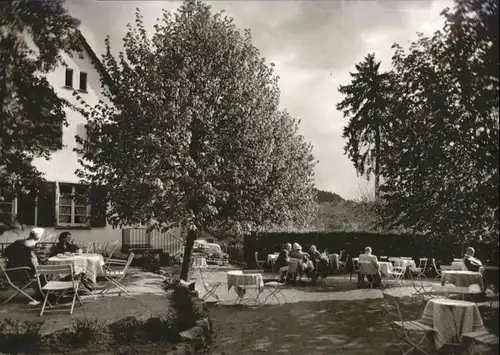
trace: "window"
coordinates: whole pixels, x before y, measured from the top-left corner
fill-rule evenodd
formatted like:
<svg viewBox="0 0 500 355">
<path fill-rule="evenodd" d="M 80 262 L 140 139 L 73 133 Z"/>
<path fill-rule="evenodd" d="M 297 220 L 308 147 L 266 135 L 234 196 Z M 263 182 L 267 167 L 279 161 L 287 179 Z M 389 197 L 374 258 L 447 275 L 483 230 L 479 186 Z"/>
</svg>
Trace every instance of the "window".
<svg viewBox="0 0 500 355">
<path fill-rule="evenodd" d="M 87 90 L 87 73 L 83 72 L 80 72 L 80 79 L 79 86 L 79 90 L 82 91 L 86 92 Z"/>
<path fill-rule="evenodd" d="M 66 67 L 65 78 L 65 86 L 71 88 L 73 88 L 73 69 L 67 68 Z"/>
<path fill-rule="evenodd" d="M 13 193 L 10 192 L 3 188 L 0 188 L 0 214 L 6 216 L 12 216 L 16 214 L 16 199 Z"/>
<path fill-rule="evenodd" d="M 56 212 L 57 216 L 57 226 L 90 226 L 90 206 L 86 203 L 85 196 L 87 192 L 87 187 L 80 185 L 58 184 L 58 208 Z"/>
<path fill-rule="evenodd" d="M 49 146 L 50 150 L 58 150 L 62 149 L 63 145 L 63 124 L 61 123 L 54 123 L 56 124 L 51 124 L 51 128 L 54 132 L 54 139 Z"/>
</svg>

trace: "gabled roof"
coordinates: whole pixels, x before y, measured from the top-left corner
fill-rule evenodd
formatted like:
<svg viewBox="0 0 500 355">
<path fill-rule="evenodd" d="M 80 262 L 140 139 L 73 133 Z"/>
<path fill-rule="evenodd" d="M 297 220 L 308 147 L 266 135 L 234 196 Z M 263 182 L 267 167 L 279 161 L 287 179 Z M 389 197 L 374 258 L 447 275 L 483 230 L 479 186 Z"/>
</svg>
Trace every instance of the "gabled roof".
<svg viewBox="0 0 500 355">
<path fill-rule="evenodd" d="M 78 38 L 80 41 L 84 51 L 88 54 L 92 61 L 92 62 L 97 70 L 101 76 L 105 84 L 108 85 L 112 83 L 112 80 L 109 74 L 106 70 L 104 66 L 81 32 L 82 31 L 78 31 Z"/>
</svg>

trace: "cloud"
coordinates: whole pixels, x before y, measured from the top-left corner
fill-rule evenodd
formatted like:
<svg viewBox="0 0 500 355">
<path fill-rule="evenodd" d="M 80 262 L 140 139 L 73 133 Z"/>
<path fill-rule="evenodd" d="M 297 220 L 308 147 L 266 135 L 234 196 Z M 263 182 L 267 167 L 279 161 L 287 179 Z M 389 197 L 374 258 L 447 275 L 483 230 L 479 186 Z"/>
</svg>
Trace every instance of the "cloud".
<svg viewBox="0 0 500 355">
<path fill-rule="evenodd" d="M 343 128 L 347 121 L 335 108 L 336 103 L 343 99 L 337 90 L 338 86 L 348 84 L 350 80 L 349 75 L 355 63 L 363 59 L 367 53 L 375 53 L 378 60 L 382 60 L 382 68 L 389 68 L 392 55 L 391 45 L 396 42 L 404 45 L 420 31 L 430 34 L 440 25 L 439 11 L 450 5 L 450 1 L 361 1 L 341 0 L 319 1 L 256 1 L 216 1 L 210 2 L 214 11 L 225 10 L 240 29 L 251 28 L 254 43 L 264 57 L 276 64 L 276 73 L 280 76 L 281 106 L 289 111 L 293 116 L 302 119 L 301 130 L 305 137 L 314 144 L 314 153 L 320 162 L 316 170 L 317 188 L 333 191 L 346 198 L 354 198 L 367 188 L 367 180 L 357 177 L 351 162 L 344 154 L 345 141 L 341 138 Z M 118 1 L 72 0 L 67 3 L 71 13 L 82 20 L 82 31 L 97 52 L 102 52 L 104 36 L 110 34 L 114 48 L 119 50 L 126 30 L 126 24 L 135 21 L 134 13 L 137 6 L 141 9 L 146 27 L 151 29 L 163 9 L 175 11 L 181 2 L 165 1 Z"/>
</svg>

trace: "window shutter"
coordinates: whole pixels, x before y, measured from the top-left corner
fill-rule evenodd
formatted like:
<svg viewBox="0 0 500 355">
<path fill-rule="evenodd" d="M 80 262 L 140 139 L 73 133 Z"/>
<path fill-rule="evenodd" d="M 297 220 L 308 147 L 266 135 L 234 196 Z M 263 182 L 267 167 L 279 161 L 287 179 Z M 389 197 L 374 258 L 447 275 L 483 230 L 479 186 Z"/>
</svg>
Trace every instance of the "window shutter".
<svg viewBox="0 0 500 355">
<path fill-rule="evenodd" d="M 31 226 L 35 225 L 35 220 L 36 198 L 36 193 L 31 193 L 26 195 L 19 195 L 17 198 L 18 203 L 17 206 L 17 216 L 18 222 L 22 225 Z"/>
<path fill-rule="evenodd" d="M 56 218 L 56 186 L 54 182 L 45 182 L 41 184 L 38 200 L 38 207 L 37 205 L 38 218 L 37 225 L 43 227 L 51 227 L 55 226 Z"/>
<path fill-rule="evenodd" d="M 107 195 L 106 188 L 102 186 L 92 186 L 90 190 L 91 214 L 91 227 L 97 227 L 97 228 L 106 226 L 107 199 L 106 198 Z"/>
</svg>

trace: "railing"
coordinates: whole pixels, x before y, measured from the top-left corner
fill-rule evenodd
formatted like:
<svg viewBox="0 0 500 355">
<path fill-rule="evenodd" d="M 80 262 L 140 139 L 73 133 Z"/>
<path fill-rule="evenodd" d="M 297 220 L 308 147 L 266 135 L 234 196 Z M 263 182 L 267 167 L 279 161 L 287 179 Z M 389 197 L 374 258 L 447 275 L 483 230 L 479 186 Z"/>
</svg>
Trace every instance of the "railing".
<svg viewBox="0 0 500 355">
<path fill-rule="evenodd" d="M 169 232 L 163 232 L 155 230 L 148 231 L 147 227 L 138 227 L 136 228 L 126 228 L 122 229 L 122 251 L 127 252 L 130 250 L 161 250 L 166 253 L 168 253 L 172 256 L 177 256 L 183 253 L 184 247 L 184 242 L 182 238 L 176 236 Z"/>
<path fill-rule="evenodd" d="M 50 250 L 53 245 L 57 243 L 54 242 L 39 242 L 38 244 L 37 242 L 36 249 L 39 250 Z M 1 242 L 0 245 L 0 254 L 3 255 L 5 248 L 9 245 L 13 243 L 11 242 Z"/>
</svg>

